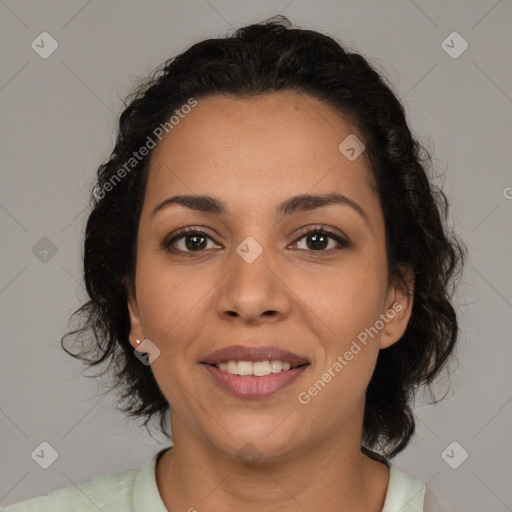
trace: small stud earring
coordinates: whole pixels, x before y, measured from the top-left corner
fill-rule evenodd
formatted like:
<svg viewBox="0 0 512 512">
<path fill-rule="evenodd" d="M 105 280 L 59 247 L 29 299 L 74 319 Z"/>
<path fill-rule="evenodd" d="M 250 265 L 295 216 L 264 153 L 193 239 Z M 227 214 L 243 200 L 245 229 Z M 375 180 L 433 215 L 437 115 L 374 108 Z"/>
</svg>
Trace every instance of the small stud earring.
<svg viewBox="0 0 512 512">
<path fill-rule="evenodd" d="M 139 344 L 140 344 L 140 340 L 136 340 L 136 343 Z"/>
</svg>

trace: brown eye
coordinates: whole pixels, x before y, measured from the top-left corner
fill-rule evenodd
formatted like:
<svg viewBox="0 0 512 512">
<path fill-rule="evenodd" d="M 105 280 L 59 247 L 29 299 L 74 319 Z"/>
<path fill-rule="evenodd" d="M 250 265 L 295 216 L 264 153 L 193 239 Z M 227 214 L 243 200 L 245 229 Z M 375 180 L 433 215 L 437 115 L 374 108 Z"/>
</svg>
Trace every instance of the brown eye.
<svg viewBox="0 0 512 512">
<path fill-rule="evenodd" d="M 311 228 L 304 232 L 303 232 L 301 237 L 294 243 L 295 247 L 301 239 L 306 239 L 306 250 L 313 252 L 331 252 L 331 250 L 337 250 L 350 246 L 349 242 L 336 233 L 334 233 L 324 228 Z M 337 243 L 333 246 L 326 250 L 331 240 Z"/>
<path fill-rule="evenodd" d="M 171 238 L 165 239 L 162 243 L 162 249 L 175 253 L 201 253 L 207 248 L 208 240 L 212 240 L 210 236 L 203 231 L 191 228 L 186 228 L 173 234 Z M 178 247 L 177 242 L 182 242 Z"/>
</svg>

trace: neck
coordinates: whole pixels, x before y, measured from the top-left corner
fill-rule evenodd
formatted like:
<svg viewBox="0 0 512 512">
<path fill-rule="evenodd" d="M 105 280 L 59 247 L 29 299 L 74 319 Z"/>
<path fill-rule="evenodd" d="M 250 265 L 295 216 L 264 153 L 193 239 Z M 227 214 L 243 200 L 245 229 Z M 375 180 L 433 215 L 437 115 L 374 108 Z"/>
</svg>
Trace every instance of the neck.
<svg viewBox="0 0 512 512">
<path fill-rule="evenodd" d="M 247 511 L 290 512 L 300 510 L 320 510 L 331 512 L 382 512 L 389 481 L 389 470 L 384 463 L 373 460 L 361 453 L 360 444 L 349 444 L 343 440 L 351 437 L 340 436 L 337 443 L 323 442 L 317 445 L 299 446 L 277 457 L 263 457 L 252 462 L 240 460 L 227 455 L 202 439 L 186 439 L 189 431 L 179 428 L 175 421 L 173 425 L 174 446 L 160 457 L 156 471 L 157 485 L 167 510 L 206 510 L 213 512 Z"/>
</svg>

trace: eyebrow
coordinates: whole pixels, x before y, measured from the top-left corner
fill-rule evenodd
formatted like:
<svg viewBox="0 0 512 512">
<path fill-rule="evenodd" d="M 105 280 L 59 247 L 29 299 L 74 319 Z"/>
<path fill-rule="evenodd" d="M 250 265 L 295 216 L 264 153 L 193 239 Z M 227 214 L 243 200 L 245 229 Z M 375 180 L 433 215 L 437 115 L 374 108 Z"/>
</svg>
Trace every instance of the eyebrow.
<svg viewBox="0 0 512 512">
<path fill-rule="evenodd" d="M 368 215 L 359 204 L 344 195 L 335 193 L 321 195 L 303 194 L 291 197 L 287 199 L 278 205 L 275 212 L 275 216 L 279 218 L 291 215 L 297 212 L 302 212 L 309 211 L 332 204 L 338 204 L 350 207 L 362 216 L 367 225 L 371 228 Z M 151 214 L 151 218 L 158 212 L 168 208 L 173 205 L 179 205 L 202 213 L 220 215 L 230 213 L 222 201 L 211 196 L 203 195 L 175 195 L 164 200 L 155 207 Z"/>
</svg>

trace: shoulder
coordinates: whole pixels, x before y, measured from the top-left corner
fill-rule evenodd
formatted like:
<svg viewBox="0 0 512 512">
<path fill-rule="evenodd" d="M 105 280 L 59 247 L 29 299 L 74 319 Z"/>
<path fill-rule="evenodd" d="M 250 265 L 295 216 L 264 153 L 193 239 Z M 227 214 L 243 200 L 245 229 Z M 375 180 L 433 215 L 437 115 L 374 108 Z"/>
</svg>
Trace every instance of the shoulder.
<svg viewBox="0 0 512 512">
<path fill-rule="evenodd" d="M 386 465 L 389 470 L 389 480 L 384 505 L 382 512 L 430 512 L 428 509 L 424 509 L 424 504 L 426 485 L 422 480 L 411 476 L 402 471 L 385 456 L 364 446 L 360 449 L 365 455 Z M 438 512 L 433 509 L 431 512 Z"/>
<path fill-rule="evenodd" d="M 388 461 L 387 463 L 390 471 L 390 476 L 388 488 L 385 500 L 385 504 L 382 512 L 424 512 L 424 500 L 426 488 L 426 484 L 421 480 L 405 473 L 392 463 Z"/>
<path fill-rule="evenodd" d="M 383 512 L 393 512 L 397 511 L 404 512 L 445 512 L 434 494 L 426 485 L 422 480 L 411 476 L 398 469 L 395 465 L 389 463 L 390 471 L 390 482 Z"/>
<path fill-rule="evenodd" d="M 427 488 L 425 493 L 424 508 L 424 512 L 445 512 L 445 509 L 441 507 L 440 503 L 432 492 Z"/>
<path fill-rule="evenodd" d="M 3 512 L 68 512 L 72 510 L 79 510 L 83 512 L 97 512 L 101 510 L 105 512 L 123 512 L 132 510 L 132 491 L 135 479 L 141 468 L 137 468 L 113 474 L 100 476 L 84 484 L 56 490 L 47 495 L 29 499 L 2 509 Z"/>
</svg>

